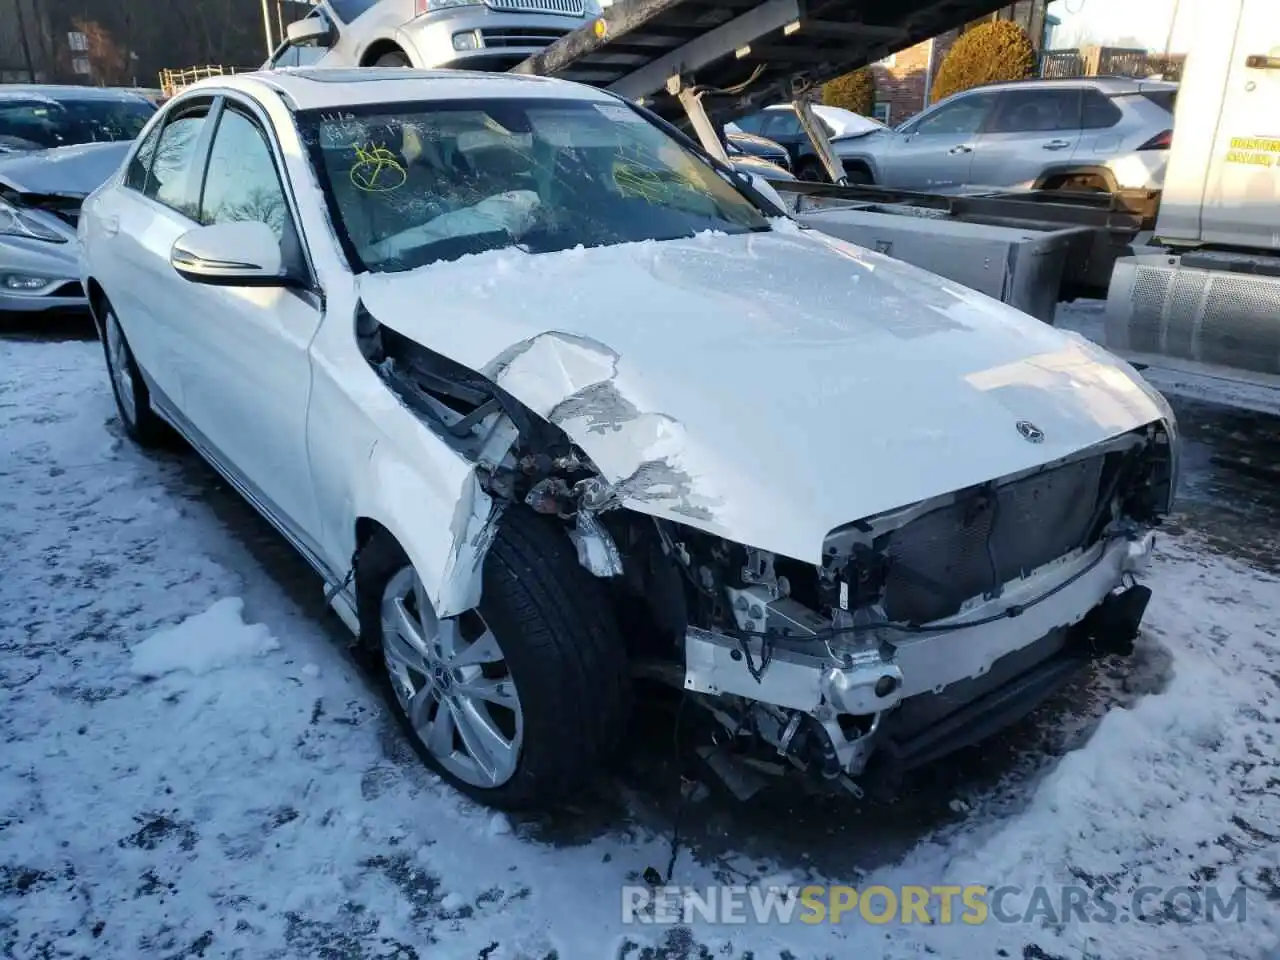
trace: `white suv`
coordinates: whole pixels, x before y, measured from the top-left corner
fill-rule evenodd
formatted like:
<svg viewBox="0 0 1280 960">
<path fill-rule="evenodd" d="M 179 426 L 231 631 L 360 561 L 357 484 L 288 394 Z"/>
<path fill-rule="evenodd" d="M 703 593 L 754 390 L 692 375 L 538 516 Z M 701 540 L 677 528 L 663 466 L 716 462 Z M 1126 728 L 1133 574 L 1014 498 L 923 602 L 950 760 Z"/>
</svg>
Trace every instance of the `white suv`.
<svg viewBox="0 0 1280 960">
<path fill-rule="evenodd" d="M 289 26 L 286 42 L 272 55 L 267 67 L 319 66 L 411 66 L 425 68 L 451 67 L 503 72 L 576 28 L 600 11 L 597 0 L 319 0 L 311 14 Z"/>
</svg>

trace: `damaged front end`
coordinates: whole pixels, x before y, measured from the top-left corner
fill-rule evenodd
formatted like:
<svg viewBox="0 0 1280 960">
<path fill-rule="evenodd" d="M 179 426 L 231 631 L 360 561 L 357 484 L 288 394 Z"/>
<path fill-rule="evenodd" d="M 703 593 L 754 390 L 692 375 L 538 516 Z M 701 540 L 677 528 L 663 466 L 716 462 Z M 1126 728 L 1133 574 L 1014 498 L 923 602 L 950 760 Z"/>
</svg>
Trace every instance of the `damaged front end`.
<svg viewBox="0 0 1280 960">
<path fill-rule="evenodd" d="M 902 771 L 976 742 L 1025 715 L 1094 656 L 1130 653 L 1151 591 L 1133 581 L 1151 553 L 1154 526 L 1168 509 L 1176 470 L 1170 427 L 1157 422 L 1045 466 L 856 522 L 831 531 L 818 569 L 749 550 L 736 582 L 723 583 L 731 623 L 688 631 L 685 687 L 715 700 L 717 713 L 738 736 L 748 729 L 791 763 L 851 787 L 875 752 Z"/>
<path fill-rule="evenodd" d="M 828 534 L 820 557 L 792 558 L 727 539 L 700 516 L 698 496 L 667 475 L 660 480 L 639 446 L 632 474 L 606 477 L 562 424 L 605 415 L 599 384 L 609 382 L 608 353 L 561 339 L 556 370 L 578 363 L 603 367 L 584 389 L 515 396 L 506 375 L 530 352 L 505 356 L 478 373 L 362 315 L 357 330 L 363 354 L 392 392 L 458 453 L 474 464 L 474 486 L 460 501 L 453 559 L 442 594 L 441 615 L 458 614 L 478 597 L 480 565 L 504 509 L 525 508 L 561 522 L 582 566 L 607 584 L 636 674 L 668 682 L 704 706 L 743 757 L 764 770 L 800 768 L 853 790 L 875 753 L 908 768 L 980 739 L 1028 712 L 1089 657 L 1130 651 L 1150 592 L 1133 581 L 1152 547 L 1152 528 L 1169 509 L 1177 469 L 1172 421 L 1156 421 L 1052 462 L 840 526 Z M 657 435 L 664 429 L 660 415 L 634 412 L 624 427 Z M 668 498 L 651 509 L 634 491 L 664 489 Z"/>
</svg>

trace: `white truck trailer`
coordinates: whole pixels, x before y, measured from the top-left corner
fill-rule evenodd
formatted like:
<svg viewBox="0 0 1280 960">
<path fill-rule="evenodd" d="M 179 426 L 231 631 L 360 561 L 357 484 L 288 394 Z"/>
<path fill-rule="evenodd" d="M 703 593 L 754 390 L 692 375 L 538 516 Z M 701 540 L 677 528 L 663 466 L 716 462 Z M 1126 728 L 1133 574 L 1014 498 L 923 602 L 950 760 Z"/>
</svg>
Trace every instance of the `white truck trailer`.
<svg viewBox="0 0 1280 960">
<path fill-rule="evenodd" d="M 1151 369 L 1152 378 L 1167 388 L 1218 381 L 1245 405 L 1275 408 L 1276 401 L 1258 403 L 1260 387 L 1268 393 L 1280 386 L 1280 2 L 1272 0 L 1200 0 L 1193 7 L 1197 20 L 1176 106 L 1174 140 L 1154 231 L 1134 245 L 1133 255 L 1116 260 L 1104 317 L 1106 346 Z"/>
</svg>

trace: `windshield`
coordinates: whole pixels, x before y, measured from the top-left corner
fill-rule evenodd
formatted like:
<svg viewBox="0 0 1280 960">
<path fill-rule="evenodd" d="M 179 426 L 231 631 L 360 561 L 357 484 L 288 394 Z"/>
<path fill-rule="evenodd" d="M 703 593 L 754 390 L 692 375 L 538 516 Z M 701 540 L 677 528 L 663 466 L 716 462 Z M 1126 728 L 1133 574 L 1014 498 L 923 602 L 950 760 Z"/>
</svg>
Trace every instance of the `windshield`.
<svg viewBox="0 0 1280 960">
<path fill-rule="evenodd" d="M 155 106 L 140 98 L 55 99 L 41 97 L 29 99 L 0 99 L 0 144 L 13 149 L 40 149 L 94 142 L 128 141 L 136 138 L 156 110 Z"/>
<path fill-rule="evenodd" d="M 683 237 L 710 230 L 732 233 L 770 229 L 762 212 L 705 161 L 622 102 L 500 99 L 435 102 L 365 110 L 300 114 L 300 124 L 341 238 L 357 267 L 377 272 L 397 271 L 493 249 L 515 247 L 529 253 Z"/>
</svg>

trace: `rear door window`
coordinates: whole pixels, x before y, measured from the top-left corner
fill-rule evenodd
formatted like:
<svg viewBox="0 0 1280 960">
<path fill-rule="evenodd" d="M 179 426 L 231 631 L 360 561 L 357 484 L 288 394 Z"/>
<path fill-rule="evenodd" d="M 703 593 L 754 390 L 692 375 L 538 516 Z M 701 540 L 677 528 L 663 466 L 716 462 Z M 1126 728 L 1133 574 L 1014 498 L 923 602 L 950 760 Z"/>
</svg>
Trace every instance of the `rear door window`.
<svg viewBox="0 0 1280 960">
<path fill-rule="evenodd" d="M 1001 94 L 999 105 L 987 129 L 988 133 L 1036 133 L 1081 129 L 1081 91 L 1077 89 L 1053 89 L 1007 90 Z"/>
</svg>

